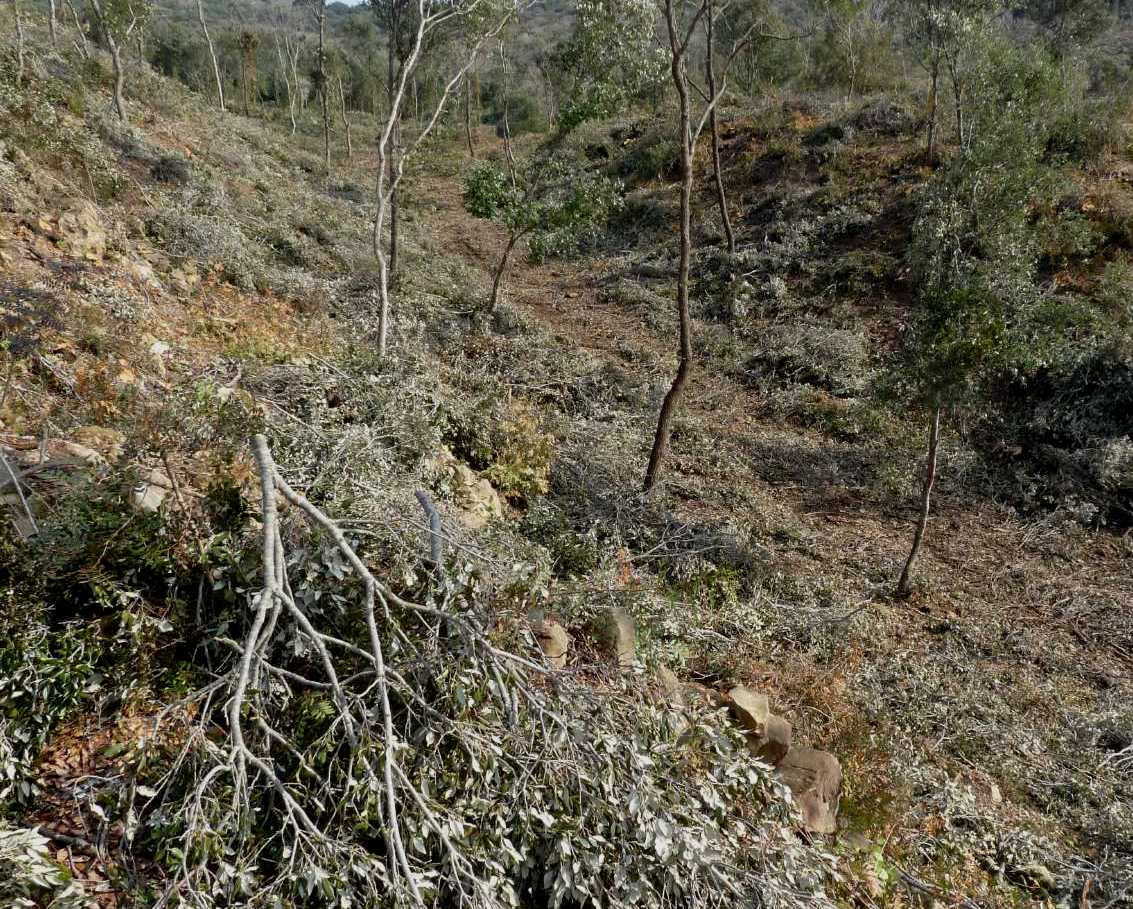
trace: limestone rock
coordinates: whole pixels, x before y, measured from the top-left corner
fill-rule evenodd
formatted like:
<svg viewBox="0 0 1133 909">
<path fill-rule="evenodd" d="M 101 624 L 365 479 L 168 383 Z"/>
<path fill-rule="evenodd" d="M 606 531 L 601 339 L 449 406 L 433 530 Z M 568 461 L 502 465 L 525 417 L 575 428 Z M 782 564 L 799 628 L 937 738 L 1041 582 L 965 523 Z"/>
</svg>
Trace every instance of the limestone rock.
<svg viewBox="0 0 1133 909">
<path fill-rule="evenodd" d="M 59 216 L 51 234 L 63 251 L 74 257 L 94 261 L 100 261 L 106 252 L 107 236 L 99 210 L 90 202 L 80 199 L 71 201 Z"/>
<path fill-rule="evenodd" d="M 770 713 L 769 702 L 767 696 L 744 686 L 737 686 L 728 691 L 728 701 L 731 706 L 733 714 L 742 728 L 750 734 L 761 736 L 765 731 Z"/>
<path fill-rule="evenodd" d="M 459 464 L 454 468 L 453 481 L 455 498 L 460 507 L 464 523 L 472 529 L 481 529 L 491 521 L 504 515 L 503 503 L 499 495 L 489 481 L 479 476 L 467 465 Z"/>
<path fill-rule="evenodd" d="M 836 832 L 842 782 L 842 771 L 837 758 L 830 753 L 807 747 L 792 747 L 778 768 L 781 779 L 790 789 L 800 808 L 805 829 L 814 833 L 831 834 Z"/>
<path fill-rule="evenodd" d="M 131 503 L 136 510 L 148 513 L 153 513 L 159 510 L 172 490 L 172 482 L 164 472 L 156 469 L 143 471 L 141 482 L 132 490 Z"/>
<path fill-rule="evenodd" d="M 110 428 L 95 426 L 85 426 L 76 430 L 71 434 L 74 442 L 91 449 L 107 461 L 113 463 L 121 458 L 125 442 L 125 435 L 121 432 Z"/>
<path fill-rule="evenodd" d="M 571 637 L 560 623 L 552 618 L 537 618 L 532 619 L 532 630 L 549 664 L 555 669 L 561 669 L 565 668 L 571 644 Z"/>
<path fill-rule="evenodd" d="M 724 706 L 726 702 L 726 696 L 715 689 L 695 682 L 688 682 L 683 687 L 683 695 L 686 702 L 691 706 L 702 706 L 714 709 Z"/>
<path fill-rule="evenodd" d="M 460 521 L 472 530 L 480 530 L 491 521 L 504 515 L 503 501 L 490 482 L 480 476 L 467 465 L 462 463 L 446 448 L 441 448 L 426 465 L 450 481 L 454 500 L 460 511 Z"/>
<path fill-rule="evenodd" d="M 90 447 L 74 442 L 64 441 L 53 447 L 51 461 L 76 461 L 91 467 L 97 467 L 103 464 L 105 460 L 101 453 Z"/>
<path fill-rule="evenodd" d="M 793 731 L 791 723 L 778 715 L 769 715 L 762 734 L 748 733 L 747 738 L 748 747 L 752 754 L 774 767 L 779 766 L 787 755 L 791 746 Z"/>
<path fill-rule="evenodd" d="M 685 706 L 684 686 L 674 672 L 668 666 L 661 666 L 656 672 L 655 676 L 659 695 L 666 702 L 674 706 L 681 707 Z"/>
<path fill-rule="evenodd" d="M 635 627 L 632 617 L 621 607 L 610 607 L 601 618 L 600 633 L 601 642 L 607 653 L 614 658 L 620 668 L 632 668 L 636 658 L 635 641 Z"/>
</svg>

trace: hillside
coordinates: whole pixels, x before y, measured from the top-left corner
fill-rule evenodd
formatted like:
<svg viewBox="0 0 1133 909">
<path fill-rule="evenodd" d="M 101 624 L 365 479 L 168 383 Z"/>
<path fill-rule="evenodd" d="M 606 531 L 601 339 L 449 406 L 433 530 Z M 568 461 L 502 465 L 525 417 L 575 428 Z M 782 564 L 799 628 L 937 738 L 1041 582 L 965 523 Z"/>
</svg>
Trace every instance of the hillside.
<svg viewBox="0 0 1133 909">
<path fill-rule="evenodd" d="M 622 195 L 605 224 L 514 256 L 495 309 L 484 306 L 513 226 L 470 214 L 469 173 L 537 157 L 548 136 L 519 128 L 506 147 L 489 105 L 466 137 L 461 110 L 412 157 L 400 196 L 402 245 L 389 354 L 377 355 L 378 275 L 372 245 L 377 119 L 361 104 L 350 108 L 354 154 L 347 160 L 336 122 L 332 174 L 324 175 L 321 122 L 311 102 L 292 133 L 284 104 L 242 116 L 146 66 L 132 70 L 126 124 L 113 117 L 106 58 L 54 52 L 40 22 L 28 23 L 28 79 L 5 48 L 0 73 L 0 319 L 5 374 L 0 401 L 0 904 L 19 906 L 337 906 L 410 903 L 412 881 L 430 905 L 1133 906 L 1133 511 L 1133 372 L 1128 355 L 1129 254 L 1133 248 L 1133 144 L 1112 142 L 1090 163 L 1075 163 L 1051 210 L 1080 228 L 1076 246 L 1052 229 L 1036 282 L 1084 304 L 1116 299 L 1106 315 L 1030 372 L 996 376 L 990 392 L 944 427 L 929 531 L 911 597 L 892 593 L 916 523 L 926 427 L 895 366 L 921 303 L 905 254 L 916 241 L 916 207 L 941 167 L 925 161 L 921 116 L 898 92 L 787 91 L 728 98 L 721 112 L 722 157 L 738 244 L 726 252 L 706 147 L 697 147 L 691 318 L 695 359 L 662 485 L 640 493 L 657 415 L 675 369 L 678 169 L 670 107 L 644 105 L 586 123 L 556 142 L 572 180 L 606 177 Z"/>
</svg>

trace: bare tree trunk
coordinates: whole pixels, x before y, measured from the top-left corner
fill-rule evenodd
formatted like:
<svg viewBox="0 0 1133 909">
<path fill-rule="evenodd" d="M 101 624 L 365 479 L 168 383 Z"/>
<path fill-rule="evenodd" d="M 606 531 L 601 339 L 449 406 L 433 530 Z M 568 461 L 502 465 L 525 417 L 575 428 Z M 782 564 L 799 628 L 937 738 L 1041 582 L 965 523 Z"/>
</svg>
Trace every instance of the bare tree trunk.
<svg viewBox="0 0 1133 909">
<path fill-rule="evenodd" d="M 290 57 L 290 39 L 285 37 L 287 45 L 287 55 L 285 59 L 284 46 L 280 40 L 279 31 L 275 30 L 273 36 L 277 52 L 277 58 L 280 65 L 288 97 L 288 109 L 291 126 L 291 136 L 295 135 L 297 131 L 296 110 L 296 98 L 297 84 L 292 81 L 288 61 Z"/>
<path fill-rule="evenodd" d="M 932 51 L 930 78 L 930 90 L 927 135 L 927 145 L 926 154 L 930 166 L 935 158 L 935 138 L 938 108 L 938 92 L 940 69 L 940 52 L 935 46 Z"/>
<path fill-rule="evenodd" d="M 17 64 L 16 85 L 22 85 L 24 80 L 26 61 L 26 45 L 19 0 L 12 0 L 12 6 L 14 14 L 17 50 Z"/>
<path fill-rule="evenodd" d="M 202 0 L 197 0 L 198 18 L 211 60 L 217 89 L 219 107 L 222 112 L 226 111 L 222 79 L 215 49 L 208 30 L 203 9 Z"/>
<path fill-rule="evenodd" d="M 244 117 L 250 116 L 249 107 L 249 99 L 247 69 L 247 52 L 242 52 L 240 65 L 241 79 L 241 95 Z"/>
<path fill-rule="evenodd" d="M 319 31 L 318 58 L 318 69 L 321 88 L 320 93 L 324 132 L 324 168 L 328 179 L 331 172 L 330 143 L 330 136 L 331 128 L 330 121 L 326 59 L 326 11 L 325 0 L 318 0 L 317 15 Z"/>
<path fill-rule="evenodd" d="M 419 64 L 423 46 L 431 24 L 427 17 L 419 17 L 412 44 L 399 69 L 396 82 L 390 80 L 389 107 L 384 125 L 380 127 L 376 148 L 377 159 L 375 197 L 376 204 L 372 235 L 372 249 L 378 264 L 378 324 L 377 355 L 383 358 L 387 352 L 391 311 L 390 277 L 391 267 L 382 243 L 386 219 L 390 214 L 404 170 L 406 160 L 427 138 L 440 120 L 451 94 L 459 88 L 459 83 L 474 65 L 484 43 L 494 38 L 510 19 L 510 13 L 503 13 L 469 51 L 461 66 L 443 87 L 427 122 L 418 126 L 409 147 L 400 154 L 391 155 L 391 145 L 396 146 L 401 111 L 406 98 L 408 79 Z M 390 68 L 392 74 L 394 64 L 391 57 Z"/>
<path fill-rule="evenodd" d="M 338 91 L 340 103 L 342 121 L 344 125 L 347 151 L 347 157 L 348 161 L 352 161 L 353 154 L 352 149 L 352 145 L 351 122 L 348 115 L 347 106 L 347 101 L 345 93 L 343 80 L 341 76 L 338 79 Z"/>
<path fill-rule="evenodd" d="M 509 111 L 510 113 L 508 85 L 509 81 L 508 64 L 503 41 L 500 41 L 500 52 L 502 68 L 503 98 L 503 135 L 505 155 L 511 181 L 514 187 L 516 183 L 516 164 L 511 141 Z"/>
<path fill-rule="evenodd" d="M 97 18 L 111 56 L 114 78 L 114 102 L 117 115 L 122 122 L 127 122 L 124 98 L 125 73 L 119 40 L 108 26 L 101 7 L 99 0 L 90 0 L 91 6 Z M 128 43 L 129 38 L 137 24 L 138 19 L 134 18 L 127 27 L 120 38 Z"/>
<path fill-rule="evenodd" d="M 689 306 L 689 273 L 691 253 L 691 202 L 693 179 L 691 111 L 685 57 L 687 42 L 683 44 L 678 36 L 673 0 L 665 0 L 665 11 L 671 50 L 671 75 L 679 97 L 679 133 L 681 145 L 680 242 L 677 301 L 679 327 L 678 369 L 661 408 L 643 486 L 645 493 L 652 490 L 661 472 L 670 445 L 672 420 L 692 370 L 693 360 Z"/>
<path fill-rule="evenodd" d="M 499 293 L 503 278 L 511 255 L 514 248 L 521 237 L 523 233 L 518 233 L 511 236 L 500 261 L 495 271 L 490 299 L 488 309 L 489 313 L 494 311 L 497 305 Z"/>
<path fill-rule="evenodd" d="M 305 111 L 306 107 L 306 95 L 302 88 L 298 67 L 301 47 L 298 41 L 292 46 L 290 38 L 285 36 L 286 46 L 291 67 L 292 81 L 296 95 L 296 104 L 300 110 Z M 293 115 L 292 119 L 294 135 L 297 130 L 297 126 Z"/>
<path fill-rule="evenodd" d="M 49 21 L 50 37 L 53 49 L 58 50 L 59 42 L 58 43 L 57 21 L 56 23 L 57 13 L 56 0 L 49 0 Z"/>
<path fill-rule="evenodd" d="M 388 264 L 390 276 L 395 282 L 398 274 L 399 229 L 400 213 L 397 173 L 398 167 L 397 160 L 401 129 L 401 109 L 394 110 L 397 83 L 400 81 L 402 65 L 397 61 L 397 41 L 400 22 L 400 16 L 395 16 L 392 21 L 387 61 L 388 67 L 388 90 L 393 122 L 388 153 L 389 181 L 391 192 L 389 203 L 390 234 Z"/>
<path fill-rule="evenodd" d="M 948 65 L 953 94 L 955 109 L 955 120 L 956 142 L 962 149 L 964 144 L 963 137 L 963 114 L 962 91 L 956 59 L 950 59 Z"/>
<path fill-rule="evenodd" d="M 899 578 L 896 591 L 898 596 L 907 596 L 911 590 L 911 580 L 916 561 L 920 551 L 930 515 L 931 499 L 937 472 L 937 457 L 941 414 L 941 410 L 938 405 L 932 411 L 927 453 L 925 474 L 922 492 L 920 516 L 914 534 L 912 547 Z"/>
<path fill-rule="evenodd" d="M 111 54 L 114 77 L 114 102 L 117 115 L 121 121 L 126 122 L 127 118 L 124 100 L 124 89 L 125 75 L 119 45 L 108 33 L 106 39 Z"/>
<path fill-rule="evenodd" d="M 472 159 L 476 159 L 476 152 L 474 144 L 471 123 L 471 80 L 466 80 L 465 85 L 464 112 L 465 130 L 469 152 Z"/>
<path fill-rule="evenodd" d="M 729 253 L 736 253 L 736 240 L 728 209 L 727 199 L 722 170 L 716 105 L 713 103 L 710 113 L 709 125 L 717 199 Z M 717 90 L 714 57 L 714 32 L 712 0 L 709 0 L 707 16 L 706 74 L 709 98 L 716 98 Z"/>
<path fill-rule="evenodd" d="M 66 5 L 70 9 L 78 35 L 78 40 L 77 47 L 83 59 L 90 59 L 90 54 L 89 47 L 87 41 L 87 37 L 77 10 L 72 0 L 65 0 Z"/>
</svg>

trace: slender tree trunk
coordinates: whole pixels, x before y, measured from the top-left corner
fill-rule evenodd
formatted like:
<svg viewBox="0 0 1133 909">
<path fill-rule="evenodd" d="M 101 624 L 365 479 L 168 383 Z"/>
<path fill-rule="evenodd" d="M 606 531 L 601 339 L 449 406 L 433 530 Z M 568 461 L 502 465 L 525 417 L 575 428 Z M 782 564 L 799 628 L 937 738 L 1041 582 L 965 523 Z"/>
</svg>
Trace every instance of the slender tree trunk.
<svg viewBox="0 0 1133 909">
<path fill-rule="evenodd" d="M 401 72 L 397 56 L 397 42 L 400 18 L 396 15 L 391 22 L 391 30 L 387 58 L 389 103 L 391 107 L 391 112 L 395 119 L 388 152 L 389 179 L 391 188 L 391 193 L 389 209 L 390 231 L 388 267 L 391 279 L 396 281 L 398 274 L 399 231 L 400 211 L 398 186 L 399 182 L 396 178 L 398 149 L 400 144 L 400 111 L 393 112 L 394 96 Z"/>
<path fill-rule="evenodd" d="M 678 369 L 661 408 L 643 486 L 645 492 L 651 491 L 660 475 L 670 445 L 672 420 L 692 370 L 693 360 L 689 306 L 689 273 L 691 253 L 691 203 L 693 180 L 691 114 L 685 57 L 677 35 L 673 0 L 666 0 L 666 12 L 672 59 L 670 72 L 679 97 L 679 134 L 681 143 L 680 242 L 677 301 L 679 327 Z"/>
<path fill-rule="evenodd" d="M 202 0 L 197 0 L 198 19 L 211 61 L 216 85 L 219 108 L 222 112 L 226 111 L 222 79 L 214 46 L 207 26 L 203 8 Z"/>
<path fill-rule="evenodd" d="M 326 11 L 325 0 L 319 0 L 319 5 L 317 10 L 319 33 L 318 56 L 318 67 L 321 89 L 320 93 L 324 133 L 324 169 L 328 179 L 331 172 L 330 139 L 331 127 L 330 120 L 326 58 Z"/>
<path fill-rule="evenodd" d="M 347 151 L 347 157 L 348 161 L 352 161 L 353 154 L 352 145 L 351 122 L 348 115 L 347 106 L 347 101 L 345 93 L 343 80 L 340 75 L 338 82 L 338 92 L 339 96 L 342 120 L 344 125 Z"/>
<path fill-rule="evenodd" d="M 59 45 L 57 27 L 57 11 L 56 0 L 49 0 L 49 22 L 50 38 L 53 49 L 58 50 Z"/>
<path fill-rule="evenodd" d="M 127 118 L 124 99 L 124 90 L 125 76 L 119 43 L 107 34 L 106 39 L 111 54 L 114 79 L 114 102 L 117 115 L 122 122 L 126 122 Z"/>
<path fill-rule="evenodd" d="M 476 152 L 474 144 L 471 123 L 471 81 L 466 79 L 465 86 L 465 97 L 464 112 L 465 130 L 469 152 L 472 159 L 476 159 Z"/>
<path fill-rule="evenodd" d="M 949 71 L 953 94 L 955 110 L 955 120 L 956 142 L 963 149 L 963 113 L 962 92 L 957 63 L 954 59 L 949 61 Z"/>
<path fill-rule="evenodd" d="M 247 53 L 245 50 L 241 57 L 241 93 L 244 117 L 250 116 L 249 107 L 249 99 L 247 69 Z"/>
<path fill-rule="evenodd" d="M 72 15 L 78 36 L 77 48 L 84 60 L 91 58 L 86 34 L 77 9 L 71 0 L 64 0 Z"/>
<path fill-rule="evenodd" d="M 303 90 L 299 74 L 298 65 L 301 49 L 298 40 L 292 48 L 290 38 L 287 38 L 287 50 L 291 67 L 292 81 L 296 96 L 296 106 L 303 112 L 306 108 L 306 94 Z M 292 120 L 293 130 L 293 136 L 297 130 L 297 125 L 293 116 Z"/>
<path fill-rule="evenodd" d="M 488 309 L 489 313 L 493 312 L 497 306 L 499 293 L 504 275 L 512 252 L 523 233 L 519 233 L 511 236 L 500 261 L 495 271 Z"/>
<path fill-rule="evenodd" d="M 937 457 L 941 414 L 941 410 L 939 405 L 932 410 L 927 452 L 925 474 L 922 491 L 920 515 L 914 534 L 912 546 L 898 581 L 896 592 L 901 597 L 907 596 L 911 590 L 911 579 L 922 544 L 930 515 L 931 499 L 937 472 Z"/>
<path fill-rule="evenodd" d="M 516 183 L 516 164 L 511 141 L 509 93 L 508 89 L 509 81 L 508 60 L 505 53 L 503 40 L 500 45 L 503 91 L 503 135 L 505 156 L 513 188 Z"/>
<path fill-rule="evenodd" d="M 710 111 L 709 124 L 715 184 L 718 204 L 729 253 L 736 253 L 736 240 L 729 213 L 722 169 L 716 104 L 713 104 Z M 712 2 L 709 0 L 707 16 L 706 73 L 709 99 L 715 99 L 717 92 L 714 58 L 714 31 Z"/>
<path fill-rule="evenodd" d="M 927 134 L 927 145 L 926 152 L 927 160 L 930 166 L 935 159 L 935 139 L 938 105 L 938 92 L 940 69 L 940 60 L 939 51 L 935 46 L 932 50 L 930 77 L 930 89 Z"/>
<path fill-rule="evenodd" d="M 26 43 L 19 0 L 12 0 L 12 9 L 14 14 L 17 50 L 17 64 L 16 85 L 22 85 L 24 80 L 26 61 Z"/>
<path fill-rule="evenodd" d="M 125 73 L 119 40 L 108 26 L 107 20 L 104 16 L 99 0 L 90 0 L 91 7 L 97 18 L 111 56 L 114 79 L 114 102 L 117 115 L 122 123 L 127 121 L 124 98 Z M 136 18 L 125 30 L 121 40 L 127 41 L 137 23 Z"/>
<path fill-rule="evenodd" d="M 288 109 L 291 126 L 291 136 L 295 135 L 297 131 L 296 110 L 296 100 L 295 95 L 298 87 L 296 83 L 292 81 L 288 62 L 290 58 L 290 40 L 285 37 L 285 42 L 281 43 L 278 30 L 275 30 L 273 36 L 277 52 L 277 56 L 288 97 Z M 287 49 L 285 58 L 285 44 Z"/>
</svg>

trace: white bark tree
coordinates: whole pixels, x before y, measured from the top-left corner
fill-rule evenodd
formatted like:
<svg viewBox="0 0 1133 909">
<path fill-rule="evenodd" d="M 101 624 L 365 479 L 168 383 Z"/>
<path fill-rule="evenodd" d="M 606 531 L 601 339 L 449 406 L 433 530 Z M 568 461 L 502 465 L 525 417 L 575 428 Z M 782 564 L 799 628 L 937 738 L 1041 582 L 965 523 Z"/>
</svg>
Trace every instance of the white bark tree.
<svg viewBox="0 0 1133 909">
<path fill-rule="evenodd" d="M 498 34 L 518 9 L 515 0 L 415 0 L 410 30 L 405 33 L 404 55 L 398 72 L 390 87 L 390 102 L 383 122 L 379 122 L 375 196 L 376 204 L 372 239 L 373 251 L 378 264 L 378 355 L 384 357 L 387 353 L 391 312 L 390 261 L 382 241 L 398 187 L 404 175 L 406 162 L 436 126 L 450 98 L 474 65 L 486 43 Z M 471 32 L 466 38 L 467 51 L 450 60 L 449 74 L 427 118 L 417 124 L 417 131 L 411 142 L 394 158 L 396 138 L 410 85 L 422 61 L 429 39 L 442 29 L 464 27 Z"/>
<path fill-rule="evenodd" d="M 219 107 L 222 112 L 226 110 L 222 78 L 214 46 L 207 25 L 202 0 L 197 0 L 198 19 L 207 48 L 209 53 L 215 79 Z"/>
</svg>

